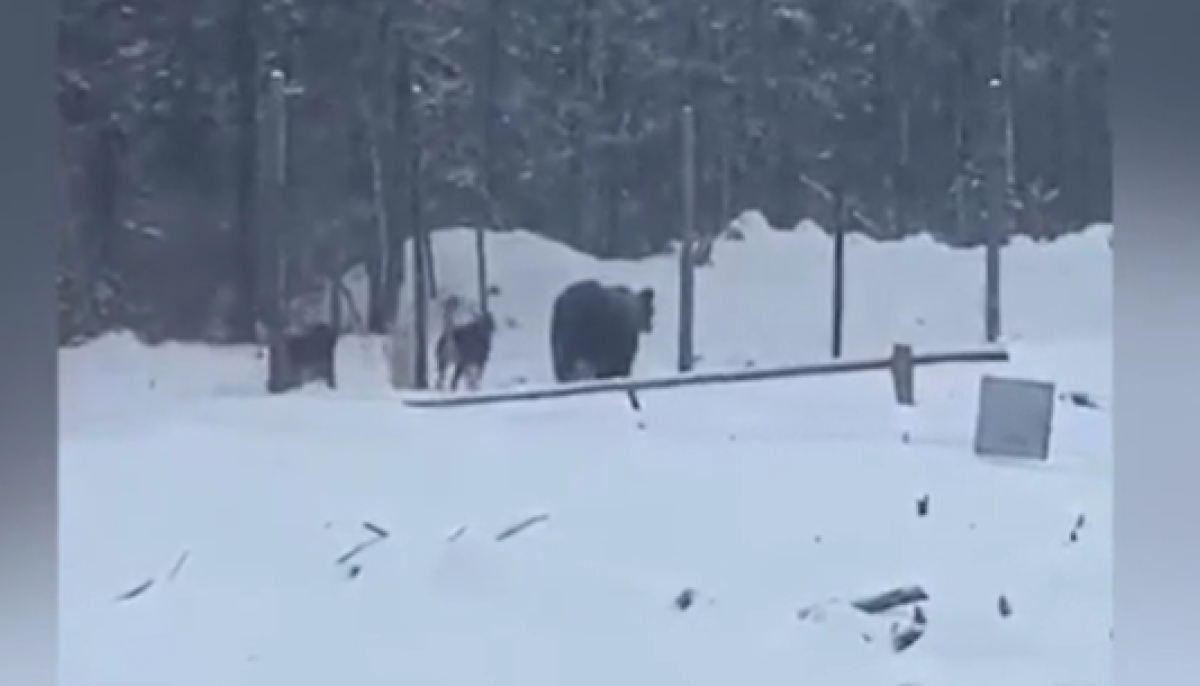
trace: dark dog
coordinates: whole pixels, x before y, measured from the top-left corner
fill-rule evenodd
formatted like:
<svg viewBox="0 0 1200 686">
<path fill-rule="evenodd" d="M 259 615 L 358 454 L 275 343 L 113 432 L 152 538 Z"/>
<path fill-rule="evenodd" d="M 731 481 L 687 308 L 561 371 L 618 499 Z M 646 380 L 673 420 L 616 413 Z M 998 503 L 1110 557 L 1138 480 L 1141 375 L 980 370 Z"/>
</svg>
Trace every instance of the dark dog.
<svg viewBox="0 0 1200 686">
<path fill-rule="evenodd" d="M 281 392 L 294 389 L 314 381 L 322 381 L 331 389 L 336 388 L 336 348 L 339 336 L 334 328 L 326 324 L 316 324 L 298 333 L 285 335 L 282 344 L 283 364 L 279 366 L 284 376 L 281 383 L 274 383 L 271 392 Z M 268 355 L 276 354 L 273 350 L 268 350 Z"/>
<path fill-rule="evenodd" d="M 448 389 L 456 390 L 465 377 L 467 388 L 478 391 L 489 360 L 495 328 L 495 321 L 490 313 L 470 312 L 461 300 L 451 297 L 443 304 L 443 328 L 435 349 L 437 372 L 436 389 L 446 389 L 447 373 L 451 372 Z"/>
<path fill-rule="evenodd" d="M 570 284 L 554 301 L 551 319 L 551 349 L 555 379 L 561 383 L 580 380 L 625 378 L 631 374 L 638 350 L 641 335 L 652 331 L 655 311 L 655 291 L 647 287 L 636 292 L 626 286 L 606 286 L 593 279 Z"/>
</svg>

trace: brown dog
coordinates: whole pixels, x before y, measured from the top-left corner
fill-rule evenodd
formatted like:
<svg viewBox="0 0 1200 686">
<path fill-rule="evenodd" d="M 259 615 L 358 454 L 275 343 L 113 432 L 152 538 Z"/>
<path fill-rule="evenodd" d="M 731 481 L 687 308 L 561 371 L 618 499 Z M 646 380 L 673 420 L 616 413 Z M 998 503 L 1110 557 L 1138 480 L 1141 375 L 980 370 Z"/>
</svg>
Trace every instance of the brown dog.
<svg viewBox="0 0 1200 686">
<path fill-rule="evenodd" d="M 435 356 L 438 370 L 436 388 L 440 390 L 446 389 L 447 377 L 449 372 L 449 390 L 456 390 L 464 378 L 469 389 L 478 391 L 489 360 L 495 328 L 494 319 L 490 313 L 474 311 L 459 298 L 451 296 L 442 305 L 443 316 L 442 329 L 435 348 Z"/>
</svg>

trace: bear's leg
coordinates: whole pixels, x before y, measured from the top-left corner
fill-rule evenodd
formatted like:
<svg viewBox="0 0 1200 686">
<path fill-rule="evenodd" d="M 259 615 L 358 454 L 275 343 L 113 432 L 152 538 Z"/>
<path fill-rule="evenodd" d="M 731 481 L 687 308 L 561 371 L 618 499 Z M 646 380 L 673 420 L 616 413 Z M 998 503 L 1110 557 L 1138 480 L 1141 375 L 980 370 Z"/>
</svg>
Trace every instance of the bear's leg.
<svg viewBox="0 0 1200 686">
<path fill-rule="evenodd" d="M 552 356 L 553 368 L 556 382 L 561 383 L 571 382 L 574 369 L 576 363 L 572 355 L 568 355 L 561 345 L 555 345 L 552 351 Z"/>
<path fill-rule="evenodd" d="M 571 376 L 573 381 L 585 381 L 594 380 L 600 378 L 598 370 L 596 366 L 586 360 L 581 359 L 574 362 Z"/>
</svg>

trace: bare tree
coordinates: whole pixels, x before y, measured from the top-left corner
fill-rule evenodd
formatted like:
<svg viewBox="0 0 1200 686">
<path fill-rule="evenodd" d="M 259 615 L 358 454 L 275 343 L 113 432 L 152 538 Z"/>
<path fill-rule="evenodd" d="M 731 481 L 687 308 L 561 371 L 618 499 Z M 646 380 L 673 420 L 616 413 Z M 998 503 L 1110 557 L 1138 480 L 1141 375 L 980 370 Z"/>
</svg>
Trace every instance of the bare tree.
<svg viewBox="0 0 1200 686">
<path fill-rule="evenodd" d="M 485 229 L 499 229 L 502 221 L 495 195 L 497 167 L 496 133 L 499 114 L 496 100 L 498 92 L 499 64 L 502 58 L 500 39 L 503 0 L 485 0 L 485 11 L 481 14 L 482 30 L 485 37 L 479 50 L 478 69 L 480 76 L 479 85 L 477 89 L 480 117 L 481 140 L 479 163 L 481 192 L 486 219 L 475 228 L 475 236 L 477 297 L 481 310 L 486 313 L 490 311 L 489 279 Z"/>
<path fill-rule="evenodd" d="M 236 342 L 250 342 L 256 339 L 256 324 L 261 314 L 258 269 L 258 196 L 259 138 L 258 134 L 259 94 L 260 85 L 258 31 L 260 1 L 255 0 L 231 0 L 233 7 L 231 25 L 231 52 L 235 76 L 236 136 L 235 159 L 233 172 L 235 205 L 233 214 L 236 239 L 235 259 L 235 307 L 231 330 Z"/>
</svg>

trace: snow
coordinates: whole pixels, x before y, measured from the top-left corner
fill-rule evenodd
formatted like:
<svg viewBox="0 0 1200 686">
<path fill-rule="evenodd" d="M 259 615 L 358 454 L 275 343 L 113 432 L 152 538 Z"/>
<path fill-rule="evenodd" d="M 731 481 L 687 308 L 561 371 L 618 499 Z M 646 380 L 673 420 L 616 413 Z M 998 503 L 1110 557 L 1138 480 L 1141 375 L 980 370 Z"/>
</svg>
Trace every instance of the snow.
<svg viewBox="0 0 1200 686">
<path fill-rule="evenodd" d="M 862 374 L 645 392 L 639 414 L 618 394 L 440 410 L 406 409 L 389 390 L 379 342 L 350 338 L 338 350 L 343 389 L 264 397 L 260 361 L 251 350 L 172 345 L 149 349 L 118 335 L 61 354 L 61 680 L 70 686 L 373 685 L 602 686 L 625 684 L 888 686 L 1089 686 L 1109 683 L 1111 608 L 1111 314 L 1108 226 L 1048 245 L 1017 243 L 1005 251 L 1005 320 L 1014 360 L 1008 364 L 949 366 L 918 370 L 918 407 L 904 416 L 894 407 L 886 374 Z M 744 240 L 718 243 L 713 266 L 700 271 L 697 344 L 706 370 L 823 359 L 827 356 L 830 246 L 811 226 L 776 232 L 747 217 Z M 848 357 L 883 355 L 894 340 L 939 350 L 979 345 L 982 257 L 916 239 L 894 244 L 849 243 Z M 639 374 L 668 374 L 674 358 L 674 259 L 602 264 L 522 231 L 488 236 L 500 332 L 487 386 L 545 382 L 548 305 L 563 284 L 588 277 L 659 288 L 660 318 L 639 363 Z M 1050 380 L 1098 400 L 1099 410 L 1058 404 L 1051 461 L 1031 465 L 980 459 L 970 453 L 977 379 L 988 372 Z M 847 601 L 909 584 L 926 589 L 927 632 L 899 654 L 889 647 L 892 628 L 911 623 L 911 607 L 871 617 Z M 439 232 L 436 251 L 443 290 L 472 295 L 473 237 L 465 229 Z M 674 603 L 689 588 L 696 601 L 684 612 Z M 499 535 L 531 517 L 534 523 L 501 541 Z M 996 609 L 1003 595 L 1014 610 L 1006 619 Z M 365 541 L 369 544 L 344 564 L 337 560 Z"/>
</svg>

